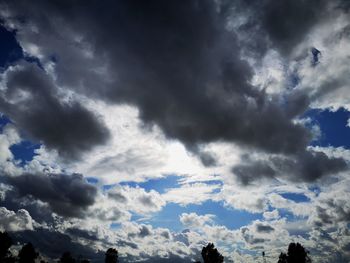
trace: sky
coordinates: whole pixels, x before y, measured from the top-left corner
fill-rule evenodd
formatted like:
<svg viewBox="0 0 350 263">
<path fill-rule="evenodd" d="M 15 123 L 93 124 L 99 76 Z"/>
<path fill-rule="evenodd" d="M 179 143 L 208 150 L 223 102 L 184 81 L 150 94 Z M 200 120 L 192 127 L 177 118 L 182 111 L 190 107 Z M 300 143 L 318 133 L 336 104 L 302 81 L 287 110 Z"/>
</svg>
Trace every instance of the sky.
<svg viewBox="0 0 350 263">
<path fill-rule="evenodd" d="M 66 249 L 99 263 L 108 247 L 118 248 L 121 262 L 188 262 L 199 260 L 202 247 L 212 241 L 228 262 L 262 262 L 261 254 L 265 252 L 267 262 L 276 262 L 280 253 L 286 250 L 290 242 L 299 242 L 309 251 L 314 263 L 346 263 L 350 261 L 350 181 L 349 174 L 350 152 L 350 5 L 348 0 L 283 0 L 180 0 L 50 1 L 0 0 L 0 230 L 9 232 L 18 243 L 31 242 L 46 258 L 57 259 Z"/>
</svg>

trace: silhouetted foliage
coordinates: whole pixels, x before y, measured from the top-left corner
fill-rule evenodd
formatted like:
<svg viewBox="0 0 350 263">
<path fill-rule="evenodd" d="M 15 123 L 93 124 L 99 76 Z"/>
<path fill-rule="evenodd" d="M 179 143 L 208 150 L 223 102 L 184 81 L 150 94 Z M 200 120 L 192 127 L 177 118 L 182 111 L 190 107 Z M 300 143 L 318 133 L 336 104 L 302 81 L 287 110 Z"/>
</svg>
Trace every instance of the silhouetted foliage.
<svg viewBox="0 0 350 263">
<path fill-rule="evenodd" d="M 309 263 L 312 261 L 311 260 L 308 255 L 308 252 L 301 244 L 297 243 L 290 243 L 288 248 L 288 252 L 287 254 L 283 253 L 280 254 L 278 263 Z"/>
<path fill-rule="evenodd" d="M 117 263 L 118 261 L 118 252 L 117 250 L 113 248 L 110 248 L 106 251 L 105 256 L 105 263 Z"/>
<path fill-rule="evenodd" d="M 224 261 L 224 257 L 220 254 L 216 248 L 215 248 L 213 243 L 209 243 L 206 247 L 203 247 L 201 254 L 204 261 L 204 263 L 221 263 Z"/>
<path fill-rule="evenodd" d="M 42 263 L 48 263 L 40 257 L 31 243 L 24 244 L 18 254 L 18 257 L 13 257 L 9 250 L 13 243 L 11 238 L 7 232 L 0 232 L 0 263 L 35 263 L 36 261 Z M 309 252 L 299 243 L 289 243 L 287 254 L 282 252 L 279 256 L 278 263 L 310 263 L 312 262 L 309 256 Z M 203 259 L 203 263 L 224 263 L 224 258 L 215 247 L 213 243 L 209 243 L 202 249 L 201 254 Z M 76 260 L 69 251 L 63 253 L 58 263 L 89 263 L 91 262 L 80 254 Z M 118 251 L 114 248 L 109 248 L 105 254 L 105 263 L 118 263 Z M 265 252 L 262 252 L 263 259 L 266 255 Z M 199 260 L 194 263 L 201 263 Z"/>
<path fill-rule="evenodd" d="M 8 256 L 9 252 L 9 249 L 12 245 L 12 240 L 10 236 L 9 236 L 7 232 L 0 232 L 0 259 L 3 259 Z"/>
<path fill-rule="evenodd" d="M 61 257 L 59 262 L 62 263 L 75 263 L 76 261 L 72 256 L 70 252 L 67 251 L 63 253 Z"/>
<path fill-rule="evenodd" d="M 288 262 L 287 259 L 287 255 L 285 253 L 281 253 L 279 257 L 278 263 L 287 263 Z"/>
<path fill-rule="evenodd" d="M 11 237 L 9 236 L 7 232 L 0 232 L 0 262 L 9 263 L 11 263 L 15 261 L 15 258 L 14 258 L 9 250 L 9 248 L 13 245 Z"/>
<path fill-rule="evenodd" d="M 27 243 L 29 244 L 24 245 L 19 252 L 18 257 L 19 261 L 17 262 L 22 263 L 35 263 L 35 260 L 39 255 L 35 250 L 32 244 L 31 243 Z"/>
</svg>

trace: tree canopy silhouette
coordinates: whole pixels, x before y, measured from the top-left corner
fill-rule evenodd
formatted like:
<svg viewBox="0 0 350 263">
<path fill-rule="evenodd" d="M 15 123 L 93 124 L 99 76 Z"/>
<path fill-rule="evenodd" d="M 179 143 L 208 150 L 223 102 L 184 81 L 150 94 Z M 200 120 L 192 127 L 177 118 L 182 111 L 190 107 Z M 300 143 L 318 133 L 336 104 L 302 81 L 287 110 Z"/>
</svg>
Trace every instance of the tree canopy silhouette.
<svg viewBox="0 0 350 263">
<path fill-rule="evenodd" d="M 7 232 L 0 232 L 0 259 L 1 259 L 5 258 L 8 254 L 9 253 L 9 249 L 12 245 L 12 240 L 10 236 L 9 236 Z"/>
<path fill-rule="evenodd" d="M 0 262 L 9 263 L 16 261 L 9 250 L 13 243 L 11 238 L 8 234 L 7 232 L 0 232 Z"/>
<path fill-rule="evenodd" d="M 35 263 L 35 260 L 39 255 L 35 250 L 32 244 L 31 243 L 27 243 L 27 244 L 23 246 L 19 252 L 18 257 L 18 262 L 21 263 Z"/>
<path fill-rule="evenodd" d="M 278 263 L 309 263 L 312 261 L 311 260 L 308 255 L 308 251 L 299 243 L 290 243 L 289 245 L 287 254 L 283 253 L 280 254 L 279 258 Z"/>
<path fill-rule="evenodd" d="M 72 256 L 70 252 L 67 251 L 63 253 L 61 257 L 59 262 L 62 263 L 75 263 L 76 261 Z"/>
<path fill-rule="evenodd" d="M 117 250 L 113 248 L 110 248 L 106 251 L 105 256 L 105 263 L 117 263 L 118 261 L 118 252 Z"/>
<path fill-rule="evenodd" d="M 204 263 L 221 263 L 224 261 L 224 257 L 220 254 L 216 248 L 215 248 L 213 243 L 209 243 L 205 248 L 204 246 L 201 253 Z"/>
</svg>

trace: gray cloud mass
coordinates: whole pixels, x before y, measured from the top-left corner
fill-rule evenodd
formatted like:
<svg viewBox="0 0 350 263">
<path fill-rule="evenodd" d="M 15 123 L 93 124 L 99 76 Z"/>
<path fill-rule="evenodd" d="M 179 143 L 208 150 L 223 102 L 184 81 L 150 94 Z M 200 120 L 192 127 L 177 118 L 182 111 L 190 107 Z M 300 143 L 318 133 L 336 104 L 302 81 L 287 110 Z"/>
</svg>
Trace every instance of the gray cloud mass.
<svg viewBox="0 0 350 263">
<path fill-rule="evenodd" d="M 88 110 L 78 102 L 61 102 L 58 98 L 58 93 L 51 78 L 38 67 L 28 63 L 24 63 L 6 74 L 6 89 L 2 95 L 0 92 L 0 110 L 4 113 L 30 138 L 35 141 L 42 142 L 49 148 L 57 149 L 59 153 L 68 160 L 81 158 L 81 153 L 92 149 L 96 145 L 105 143 L 109 136 L 109 132 L 93 113 Z"/>
<path fill-rule="evenodd" d="M 298 43 L 330 8 L 324 1 L 254 1 L 231 3 L 227 2 L 217 3 L 213 1 L 132 1 L 105 1 L 103 5 L 93 1 L 84 1 L 83 5 L 78 1 L 36 1 L 28 6 L 25 1 L 5 2 L 9 13 L 7 19 L 18 24 L 17 15 L 22 14 L 37 30 L 29 30 L 24 26 L 18 28 L 17 35 L 20 43 L 30 42 L 37 46 L 46 61 L 54 55 L 56 61 L 55 68 L 57 83 L 93 98 L 98 98 L 110 103 L 125 103 L 137 106 L 140 116 L 146 127 L 159 126 L 168 138 L 177 139 L 184 143 L 189 150 L 197 153 L 206 166 L 216 165 L 214 156 L 201 150 L 203 144 L 220 141 L 233 142 L 246 147 L 272 153 L 294 155 L 298 161 L 305 155 L 314 158 L 313 163 L 320 164 L 318 157 L 306 152 L 306 147 L 312 138 L 311 132 L 292 120 L 305 111 L 309 103 L 308 96 L 296 90 L 283 99 L 289 102 L 282 106 L 279 98 L 267 95 L 264 90 L 251 84 L 253 69 L 246 59 L 240 56 L 245 47 L 240 45 L 239 31 L 227 30 L 227 24 L 231 10 L 242 12 L 247 9 L 255 17 L 251 22 L 250 28 L 268 36 L 267 47 L 271 42 L 283 54 L 290 53 L 292 48 Z M 106 141 L 108 133 L 87 111 L 77 104 L 72 105 L 65 111 L 56 104 L 55 110 L 60 118 L 67 121 L 67 126 L 81 122 L 71 128 L 68 136 L 56 136 L 66 132 L 65 124 L 58 131 L 49 129 L 55 125 L 43 126 L 43 119 L 28 116 L 40 120 L 37 130 L 24 123 L 23 128 L 64 154 L 76 155 Z M 27 115 L 15 111 L 9 116 L 17 119 Z M 306 179 L 317 178 L 326 173 L 322 171 Z M 45 112 L 40 111 L 40 116 L 46 116 Z M 65 42 L 72 44 L 62 47 Z"/>
<path fill-rule="evenodd" d="M 31 197 L 37 200 L 47 203 L 54 213 L 55 212 L 60 215 L 71 217 L 83 217 L 85 212 L 86 208 L 94 203 L 97 192 L 96 187 L 86 182 L 82 175 L 78 174 L 67 175 L 65 174 L 25 174 L 17 176 L 11 177 L 6 177 L 5 181 L 13 187 L 16 193 L 17 198 L 26 197 Z"/>
</svg>

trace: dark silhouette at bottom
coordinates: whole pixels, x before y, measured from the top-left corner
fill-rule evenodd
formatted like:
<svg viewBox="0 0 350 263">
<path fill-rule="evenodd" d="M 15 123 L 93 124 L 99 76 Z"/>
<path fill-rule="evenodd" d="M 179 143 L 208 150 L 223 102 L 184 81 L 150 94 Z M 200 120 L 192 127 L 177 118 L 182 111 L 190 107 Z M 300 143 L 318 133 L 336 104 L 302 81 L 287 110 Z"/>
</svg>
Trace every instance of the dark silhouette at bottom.
<svg viewBox="0 0 350 263">
<path fill-rule="evenodd" d="M 19 252 L 18 257 L 19 260 L 17 261 L 20 263 L 35 263 L 35 259 L 39 256 L 39 253 L 36 252 L 33 245 L 31 243 L 27 243 L 27 244 L 23 246 Z"/>
<path fill-rule="evenodd" d="M 39 254 L 31 243 L 25 244 L 19 251 L 17 257 L 13 256 L 10 249 L 13 244 L 13 242 L 9 234 L 5 232 L 0 232 L 0 263 L 32 263 L 39 262 L 40 259 Z M 311 263 L 311 260 L 309 256 L 309 252 L 299 243 L 290 243 L 288 247 L 287 253 L 281 253 L 277 263 Z M 202 248 L 201 255 L 203 259 L 203 263 L 224 263 L 224 258 L 215 247 L 213 243 L 209 243 Z M 68 251 L 63 253 L 61 257 L 58 261 L 58 263 L 89 263 L 90 261 L 79 256 L 78 259 L 74 258 L 71 253 Z M 109 248 L 105 254 L 105 263 L 118 263 L 118 251 L 114 248 Z M 265 252 L 262 252 L 263 259 L 265 263 Z M 46 263 L 45 261 L 41 260 L 40 263 Z M 196 263 L 201 263 L 200 261 L 196 261 Z"/>
<path fill-rule="evenodd" d="M 204 246 L 201 253 L 204 263 L 222 263 L 224 260 L 224 258 L 218 251 L 215 247 L 213 243 L 209 243 L 205 248 Z"/>
<path fill-rule="evenodd" d="M 289 245 L 287 254 L 283 253 L 280 254 L 279 258 L 278 263 L 309 263 L 312 261 L 311 260 L 308 255 L 308 252 L 301 244 L 297 243 L 290 243 Z"/>
<path fill-rule="evenodd" d="M 105 263 L 117 263 L 118 261 L 118 252 L 117 250 L 113 248 L 109 248 L 106 252 L 105 257 Z"/>
</svg>

